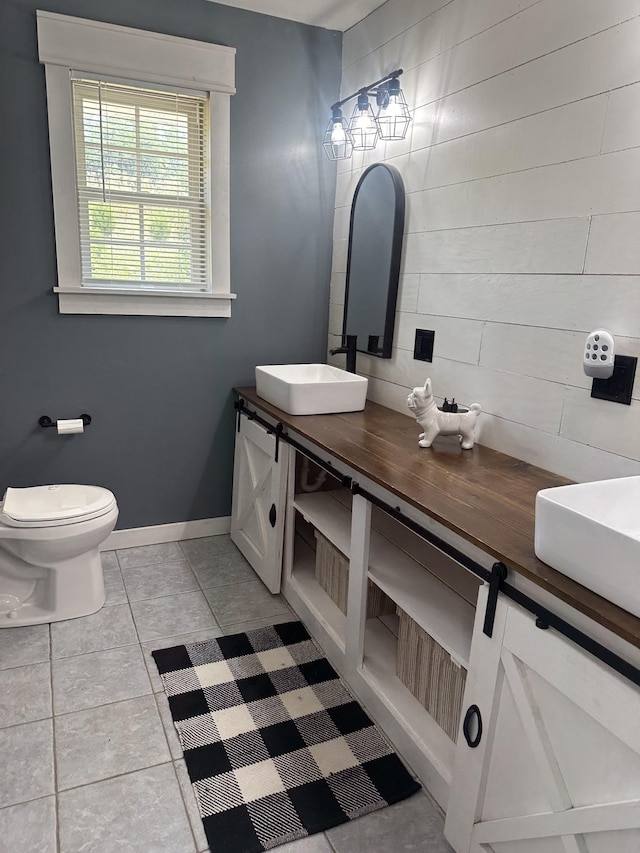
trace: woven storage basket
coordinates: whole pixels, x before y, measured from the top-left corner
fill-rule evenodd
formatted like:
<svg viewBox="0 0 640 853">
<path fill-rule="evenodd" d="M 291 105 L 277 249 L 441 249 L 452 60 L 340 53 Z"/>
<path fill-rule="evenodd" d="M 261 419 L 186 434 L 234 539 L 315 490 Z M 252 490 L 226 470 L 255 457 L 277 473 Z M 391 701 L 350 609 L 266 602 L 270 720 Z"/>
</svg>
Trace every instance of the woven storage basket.
<svg viewBox="0 0 640 853">
<path fill-rule="evenodd" d="M 316 529 L 316 551 L 315 574 L 316 580 L 343 613 L 346 614 L 347 604 L 349 569 L 348 559 L 330 542 L 320 533 Z M 373 583 L 369 581 L 368 585 L 367 606 L 367 618 L 375 617 L 396 612 L 396 604 Z"/>
<path fill-rule="evenodd" d="M 464 690 L 467 674 L 465 669 L 456 665 L 447 651 L 399 607 L 397 611 L 400 618 L 397 659 L 397 674 L 400 679 L 453 741 L 457 739 L 458 729 L 462 708 Z"/>
</svg>

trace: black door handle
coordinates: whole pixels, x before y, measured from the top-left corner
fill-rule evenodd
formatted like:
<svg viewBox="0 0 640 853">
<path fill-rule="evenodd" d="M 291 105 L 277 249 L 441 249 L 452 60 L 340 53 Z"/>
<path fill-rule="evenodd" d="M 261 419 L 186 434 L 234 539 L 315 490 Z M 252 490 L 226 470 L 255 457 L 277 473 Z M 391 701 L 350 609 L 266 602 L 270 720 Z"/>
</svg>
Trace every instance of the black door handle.
<svg viewBox="0 0 640 853">
<path fill-rule="evenodd" d="M 463 733 L 467 743 L 470 748 L 475 748 L 480 744 L 483 732 L 481 711 L 478 706 L 473 703 L 468 709 L 465 715 L 463 725 Z M 477 730 L 474 738 L 471 734 L 471 726 L 474 718 L 476 718 Z"/>
<path fill-rule="evenodd" d="M 275 504 L 272 504 L 272 505 L 269 512 L 269 521 L 272 527 L 273 528 L 276 524 L 276 520 L 277 516 Z"/>
</svg>

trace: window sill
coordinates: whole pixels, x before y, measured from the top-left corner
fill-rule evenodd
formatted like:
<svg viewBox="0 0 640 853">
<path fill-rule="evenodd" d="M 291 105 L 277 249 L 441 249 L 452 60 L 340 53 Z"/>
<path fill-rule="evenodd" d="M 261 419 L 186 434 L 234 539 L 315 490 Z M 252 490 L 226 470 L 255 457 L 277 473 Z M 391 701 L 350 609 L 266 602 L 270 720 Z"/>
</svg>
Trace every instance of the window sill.
<svg viewBox="0 0 640 853">
<path fill-rule="evenodd" d="M 153 292 L 114 291 L 109 289 L 90 288 L 68 288 L 54 287 L 54 292 L 58 294 L 60 314 L 97 314 L 155 316 L 206 317 L 231 317 L 231 302 L 237 297 L 234 293 L 194 293 L 180 294 Z"/>
</svg>

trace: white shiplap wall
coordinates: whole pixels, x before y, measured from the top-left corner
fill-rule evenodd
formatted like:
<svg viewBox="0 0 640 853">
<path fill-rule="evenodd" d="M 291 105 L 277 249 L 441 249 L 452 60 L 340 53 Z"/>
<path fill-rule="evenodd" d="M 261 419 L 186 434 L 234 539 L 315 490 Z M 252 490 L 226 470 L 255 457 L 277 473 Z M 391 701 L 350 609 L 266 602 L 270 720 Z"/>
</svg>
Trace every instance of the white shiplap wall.
<svg viewBox="0 0 640 853">
<path fill-rule="evenodd" d="M 363 168 L 384 160 L 400 169 L 407 195 L 404 255 L 392 360 L 358 356 L 358 372 L 371 376 L 369 398 L 406 413 L 407 390 L 431 375 L 436 395 L 483 405 L 480 442 L 580 481 L 640 473 L 640 380 L 631 407 L 591 399 L 581 363 L 585 334 L 601 325 L 614 333 L 619 354 L 640 354 L 640 0 L 390 0 L 344 35 L 342 91 L 346 94 L 398 67 L 405 69 L 401 82 L 415 118 L 406 141 L 389 143 L 339 164 L 328 346 L 337 346 L 342 324 L 350 203 Z M 435 329 L 434 362 L 429 364 L 413 360 L 415 328 Z"/>
</svg>

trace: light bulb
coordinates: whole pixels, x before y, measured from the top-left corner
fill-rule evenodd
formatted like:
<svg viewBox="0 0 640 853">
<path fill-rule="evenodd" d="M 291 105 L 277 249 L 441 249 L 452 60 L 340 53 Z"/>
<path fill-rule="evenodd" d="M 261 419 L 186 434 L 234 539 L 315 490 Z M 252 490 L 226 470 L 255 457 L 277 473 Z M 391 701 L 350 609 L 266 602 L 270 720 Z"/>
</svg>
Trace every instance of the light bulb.
<svg viewBox="0 0 640 853">
<path fill-rule="evenodd" d="M 369 130 L 375 128 L 375 123 L 371 119 L 367 112 L 368 111 L 361 111 L 354 121 L 354 127 L 363 130 Z"/>
<path fill-rule="evenodd" d="M 346 134 L 343 126 L 342 121 L 338 121 L 333 124 L 331 135 L 331 144 L 344 144 L 347 140 Z"/>
<path fill-rule="evenodd" d="M 391 96 L 389 99 L 389 103 L 387 107 L 380 110 L 380 117 L 384 116 L 385 117 L 395 118 L 404 114 L 404 110 L 403 105 L 399 102 L 397 97 Z"/>
</svg>

